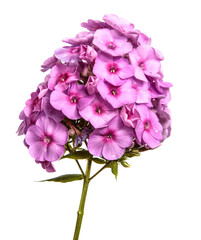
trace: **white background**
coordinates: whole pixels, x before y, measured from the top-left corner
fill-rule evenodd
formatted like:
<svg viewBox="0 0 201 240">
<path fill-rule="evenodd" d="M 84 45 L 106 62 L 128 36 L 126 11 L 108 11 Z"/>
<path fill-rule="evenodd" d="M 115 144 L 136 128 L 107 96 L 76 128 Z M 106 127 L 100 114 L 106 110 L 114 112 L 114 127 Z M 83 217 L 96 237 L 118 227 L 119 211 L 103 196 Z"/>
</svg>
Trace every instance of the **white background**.
<svg viewBox="0 0 201 240">
<path fill-rule="evenodd" d="M 44 78 L 45 74 L 40 72 L 40 65 L 45 59 L 53 54 L 54 49 L 63 46 L 61 40 L 65 37 L 72 37 L 81 30 L 80 23 L 90 18 L 100 20 L 105 13 L 114 13 L 134 23 L 137 28 L 151 36 L 153 41 L 152 45 L 162 51 L 165 57 L 163 64 L 165 80 L 173 83 L 172 94 L 172 100 L 170 106 L 172 113 L 172 136 L 157 150 L 147 152 L 129 161 L 133 167 L 129 169 L 119 168 L 119 174 L 117 182 L 108 169 L 92 181 L 89 190 L 80 238 L 82 240 L 122 239 L 135 240 L 201 240 L 201 129 L 201 73 L 201 50 L 200 13 L 199 0 L 171 0 L 167 1 L 159 0 L 118 1 L 114 0 L 57 1 L 43 0 L 39 1 L 17 0 L 0 2 L 0 79 L 1 141 L 0 190 L 0 212 L 1 224 L 0 239 L 5 240 L 19 239 L 24 240 L 53 240 L 57 239 L 61 240 L 72 239 L 81 190 L 82 182 L 77 182 L 64 184 L 56 183 L 39 183 L 35 181 L 69 173 L 80 173 L 75 163 L 69 160 L 64 160 L 55 164 L 58 172 L 51 174 L 46 173 L 29 155 L 23 144 L 23 137 L 17 137 L 15 133 L 20 122 L 18 116 L 30 94 Z M 98 169 L 95 165 L 93 172 Z"/>
</svg>

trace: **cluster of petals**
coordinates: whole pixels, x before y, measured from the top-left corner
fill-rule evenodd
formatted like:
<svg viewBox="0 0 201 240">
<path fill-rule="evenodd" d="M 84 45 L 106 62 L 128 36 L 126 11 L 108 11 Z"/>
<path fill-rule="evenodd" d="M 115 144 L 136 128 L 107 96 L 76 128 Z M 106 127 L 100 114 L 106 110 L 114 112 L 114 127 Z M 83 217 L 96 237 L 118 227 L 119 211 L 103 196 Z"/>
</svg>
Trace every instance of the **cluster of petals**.
<svg viewBox="0 0 201 240">
<path fill-rule="evenodd" d="M 31 98 L 25 102 L 25 106 L 20 115 L 21 124 L 18 129 L 18 135 L 26 134 L 24 143 L 28 147 L 30 154 L 46 171 L 51 172 L 56 171 L 52 163 L 62 157 L 65 151 L 65 146 L 69 140 L 74 141 L 74 146 L 78 146 L 83 141 L 88 141 L 88 151 L 95 156 L 102 157 L 108 160 L 115 160 L 121 158 L 132 145 L 148 149 L 158 147 L 171 133 L 171 119 L 168 104 L 171 98 L 170 91 L 171 83 L 164 82 L 161 64 L 163 57 L 159 51 L 151 46 L 151 39 L 145 34 L 135 28 L 134 24 L 113 14 L 108 14 L 103 17 L 103 21 L 89 19 L 80 25 L 87 29 L 79 33 L 73 38 L 67 38 L 63 39 L 64 46 L 55 50 L 54 54 L 45 61 L 41 67 L 43 72 L 49 71 L 43 83 L 39 84 L 36 91 L 31 94 Z M 74 139 L 68 133 L 70 128 L 67 124 L 69 121 L 74 124 L 81 119 L 88 128 L 80 128 Z"/>
</svg>

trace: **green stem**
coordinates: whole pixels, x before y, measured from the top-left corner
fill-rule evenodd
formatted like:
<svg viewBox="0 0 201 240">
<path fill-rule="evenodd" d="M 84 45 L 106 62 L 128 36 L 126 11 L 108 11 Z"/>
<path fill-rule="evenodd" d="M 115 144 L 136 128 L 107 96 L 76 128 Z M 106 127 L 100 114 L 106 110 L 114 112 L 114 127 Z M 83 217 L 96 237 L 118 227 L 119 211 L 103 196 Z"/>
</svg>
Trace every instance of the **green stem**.
<svg viewBox="0 0 201 240">
<path fill-rule="evenodd" d="M 78 240 L 79 238 L 80 231 L 83 217 L 84 213 L 84 209 L 86 198 L 87 193 L 88 189 L 90 174 L 92 161 L 88 159 L 87 164 L 85 175 L 82 191 L 80 202 L 79 208 L 77 213 L 77 217 L 76 226 L 75 228 L 73 240 Z"/>
</svg>

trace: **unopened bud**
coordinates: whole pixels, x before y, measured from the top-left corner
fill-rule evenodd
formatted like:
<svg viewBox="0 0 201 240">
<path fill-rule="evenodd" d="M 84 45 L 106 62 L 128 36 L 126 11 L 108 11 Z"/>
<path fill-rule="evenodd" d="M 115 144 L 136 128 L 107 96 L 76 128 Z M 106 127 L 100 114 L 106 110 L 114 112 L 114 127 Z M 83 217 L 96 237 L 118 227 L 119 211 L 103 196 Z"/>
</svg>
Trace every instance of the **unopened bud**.
<svg viewBox="0 0 201 240">
<path fill-rule="evenodd" d="M 68 134 L 69 132 L 69 136 L 74 136 L 75 132 L 75 130 L 73 129 L 69 129 Z"/>
</svg>

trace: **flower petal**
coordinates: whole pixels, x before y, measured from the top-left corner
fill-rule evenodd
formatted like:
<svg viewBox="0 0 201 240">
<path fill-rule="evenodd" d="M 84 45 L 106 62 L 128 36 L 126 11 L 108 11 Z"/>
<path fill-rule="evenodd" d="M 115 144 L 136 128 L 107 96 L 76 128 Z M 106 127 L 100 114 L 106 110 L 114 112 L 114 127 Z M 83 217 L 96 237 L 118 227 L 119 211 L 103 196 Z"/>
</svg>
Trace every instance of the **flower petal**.
<svg viewBox="0 0 201 240">
<path fill-rule="evenodd" d="M 34 142 L 42 141 L 43 139 L 44 134 L 42 130 L 37 126 L 35 125 L 33 125 L 29 127 L 26 134 L 26 143 L 29 145 L 36 143 Z"/>
<path fill-rule="evenodd" d="M 110 140 L 106 142 L 103 147 L 102 154 L 105 159 L 110 160 L 115 160 L 119 158 L 124 154 L 125 150 L 125 149 L 120 147 L 115 141 L 111 140 Z"/>
<path fill-rule="evenodd" d="M 60 145 L 54 144 L 56 143 L 51 142 L 47 147 L 47 149 L 44 156 L 46 161 L 52 161 L 50 162 L 58 160 L 61 156 L 62 157 L 65 151 L 65 147 Z"/>
<path fill-rule="evenodd" d="M 160 141 L 156 140 L 151 134 L 149 131 L 144 131 L 143 136 L 143 141 L 151 148 L 155 148 L 159 146 L 160 145 Z"/>
<path fill-rule="evenodd" d="M 46 142 L 39 141 L 37 142 L 36 142 L 30 145 L 29 150 L 30 155 L 36 160 L 44 161 L 44 155 L 46 151 L 46 146 L 48 146 L 44 143 Z"/>
<path fill-rule="evenodd" d="M 100 134 L 99 130 L 95 130 L 92 134 L 90 134 L 88 142 L 88 148 L 90 153 L 96 156 L 100 156 L 102 155 L 102 151 L 105 141 L 105 137 L 101 135 Z"/>
</svg>

